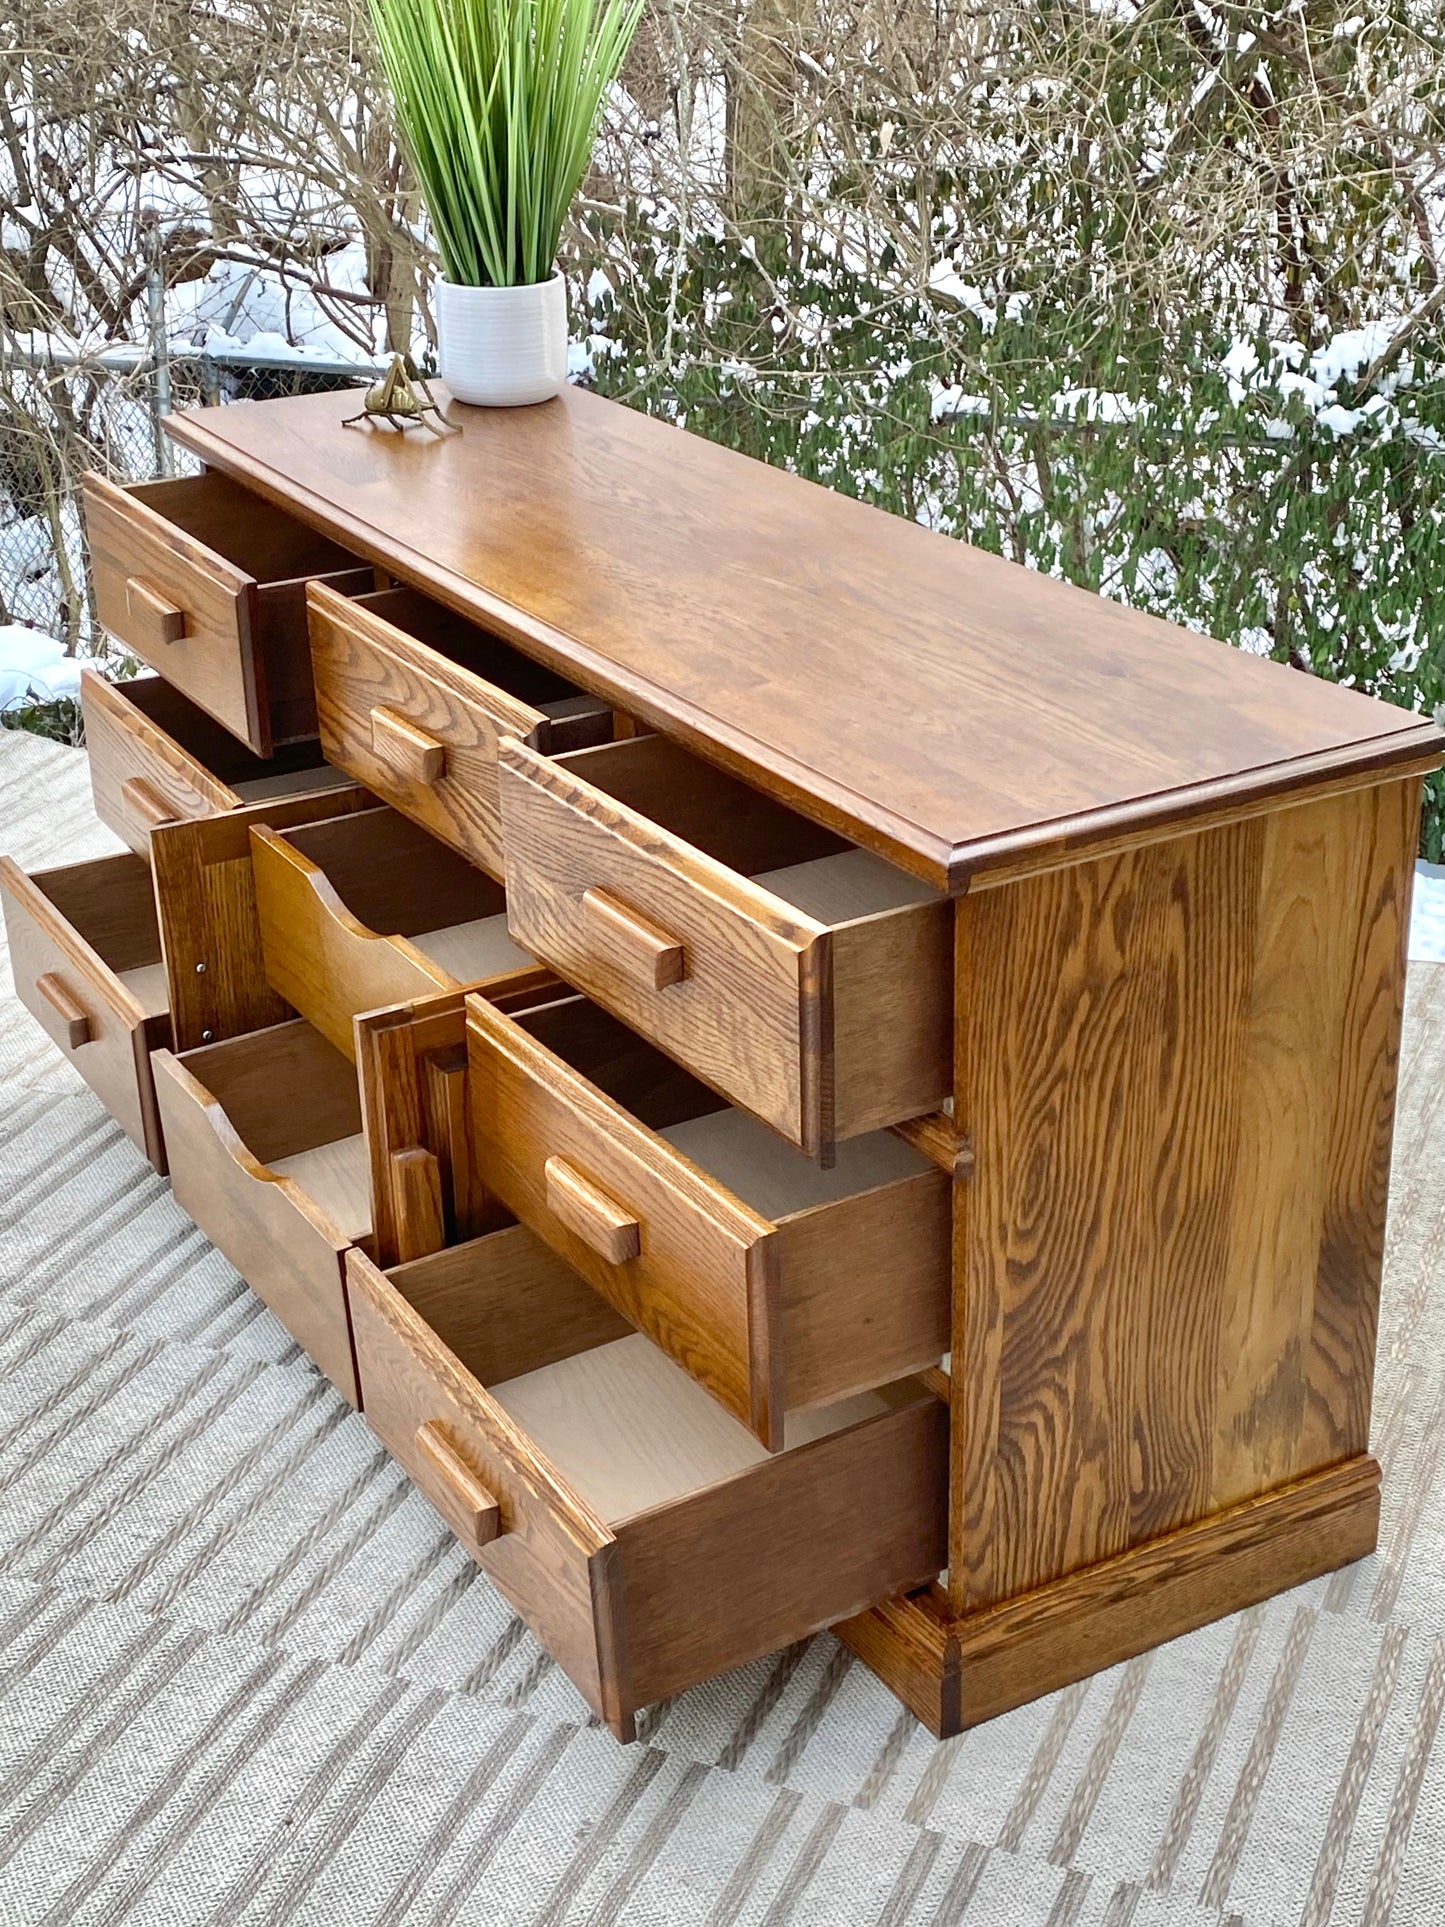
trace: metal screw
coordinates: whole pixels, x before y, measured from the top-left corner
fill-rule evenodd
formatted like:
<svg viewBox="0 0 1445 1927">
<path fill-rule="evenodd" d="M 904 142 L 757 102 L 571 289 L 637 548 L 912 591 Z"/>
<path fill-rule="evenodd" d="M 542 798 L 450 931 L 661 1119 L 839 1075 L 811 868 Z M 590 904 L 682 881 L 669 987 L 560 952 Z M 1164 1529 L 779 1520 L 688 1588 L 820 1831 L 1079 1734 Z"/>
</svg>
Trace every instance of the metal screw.
<svg viewBox="0 0 1445 1927">
<path fill-rule="evenodd" d="M 208 1043 L 214 1040 L 214 1030 L 207 1028 L 202 1030 L 202 1042 Z"/>
<path fill-rule="evenodd" d="M 200 961 L 195 965 L 196 974 L 205 974 L 207 967 L 205 961 Z"/>
</svg>

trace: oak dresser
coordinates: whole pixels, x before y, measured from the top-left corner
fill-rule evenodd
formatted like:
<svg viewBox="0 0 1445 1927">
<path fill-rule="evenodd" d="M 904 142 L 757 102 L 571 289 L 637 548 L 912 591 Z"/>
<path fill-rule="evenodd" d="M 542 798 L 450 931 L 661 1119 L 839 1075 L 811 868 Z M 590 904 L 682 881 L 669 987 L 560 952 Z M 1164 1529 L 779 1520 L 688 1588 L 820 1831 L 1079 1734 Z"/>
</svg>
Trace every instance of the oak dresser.
<svg viewBox="0 0 1445 1927">
<path fill-rule="evenodd" d="M 460 435 L 342 428 L 354 397 L 325 395 L 177 415 L 169 426 L 203 472 L 125 488 L 88 477 L 85 509 L 99 619 L 155 673 L 83 692 L 97 809 L 130 853 L 27 877 L 7 859 L 0 877 L 20 994 L 196 1218 L 371 1426 L 620 1738 L 640 1708 L 828 1625 L 942 1736 L 1371 1550 L 1381 1474 L 1367 1447 L 1407 925 L 1422 776 L 1442 761 L 1433 723 L 1100 600 L 575 390 L 530 410 L 447 410 Z"/>
</svg>

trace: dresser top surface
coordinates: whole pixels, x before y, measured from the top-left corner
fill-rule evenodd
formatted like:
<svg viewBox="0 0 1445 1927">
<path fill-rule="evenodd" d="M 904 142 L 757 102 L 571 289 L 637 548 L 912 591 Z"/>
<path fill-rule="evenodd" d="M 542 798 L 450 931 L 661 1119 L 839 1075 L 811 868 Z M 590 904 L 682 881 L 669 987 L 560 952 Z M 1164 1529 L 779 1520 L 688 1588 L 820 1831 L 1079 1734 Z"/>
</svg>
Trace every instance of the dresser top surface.
<svg viewBox="0 0 1445 1927">
<path fill-rule="evenodd" d="M 579 389 L 539 407 L 493 411 L 447 406 L 462 435 L 340 426 L 359 406 L 355 391 L 187 412 L 171 419 L 171 433 L 203 458 L 616 703 L 942 887 L 963 888 L 974 872 L 1024 868 L 1308 784 L 1428 759 L 1441 737 L 1427 720 L 1175 627 L 796 478 Z"/>
</svg>

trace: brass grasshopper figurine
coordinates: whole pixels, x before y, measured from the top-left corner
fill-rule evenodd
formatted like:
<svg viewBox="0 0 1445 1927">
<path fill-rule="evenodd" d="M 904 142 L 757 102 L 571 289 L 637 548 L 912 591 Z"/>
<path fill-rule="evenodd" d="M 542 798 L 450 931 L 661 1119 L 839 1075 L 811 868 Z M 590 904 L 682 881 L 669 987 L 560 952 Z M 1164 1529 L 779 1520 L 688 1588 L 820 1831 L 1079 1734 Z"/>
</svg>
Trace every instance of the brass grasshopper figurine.
<svg viewBox="0 0 1445 1927">
<path fill-rule="evenodd" d="M 417 422 L 437 434 L 461 433 L 460 424 L 446 423 L 425 380 L 413 371 L 406 357 L 398 353 L 394 355 L 386 374 L 366 391 L 360 413 L 343 421 L 342 426 L 349 427 L 384 420 L 401 431 Z"/>
</svg>

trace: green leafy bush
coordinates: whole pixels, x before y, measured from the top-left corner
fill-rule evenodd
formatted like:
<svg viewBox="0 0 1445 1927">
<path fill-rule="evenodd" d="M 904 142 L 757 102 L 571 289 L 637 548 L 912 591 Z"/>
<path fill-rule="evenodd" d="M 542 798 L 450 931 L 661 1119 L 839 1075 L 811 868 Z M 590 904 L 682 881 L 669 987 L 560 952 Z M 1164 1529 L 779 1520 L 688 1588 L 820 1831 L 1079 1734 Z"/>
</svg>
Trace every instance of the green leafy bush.
<svg viewBox="0 0 1445 1927">
<path fill-rule="evenodd" d="M 657 236 L 655 254 L 595 293 L 596 383 L 605 391 L 763 459 L 1134 606 L 1427 715 L 1445 713 L 1445 341 L 1415 339 L 1404 378 L 1393 385 L 1346 353 L 1346 371 L 1327 387 L 1304 372 L 1329 356 L 1241 341 L 1221 327 L 1194 326 L 1142 353 L 1139 338 L 1094 330 L 1087 358 L 1080 353 L 1077 312 L 1031 302 L 953 318 L 947 347 L 939 338 L 935 309 L 807 252 L 763 284 L 747 251 L 717 237 L 691 240 L 679 275 L 675 237 Z M 1445 860 L 1445 775 L 1428 782 L 1421 853 Z M 791 314 L 812 317 L 810 338 L 777 331 L 779 288 Z M 675 352 L 662 364 L 655 345 L 670 329 Z"/>
</svg>

